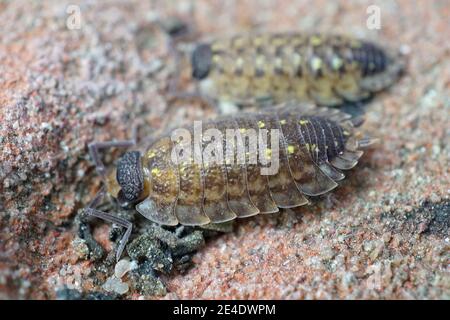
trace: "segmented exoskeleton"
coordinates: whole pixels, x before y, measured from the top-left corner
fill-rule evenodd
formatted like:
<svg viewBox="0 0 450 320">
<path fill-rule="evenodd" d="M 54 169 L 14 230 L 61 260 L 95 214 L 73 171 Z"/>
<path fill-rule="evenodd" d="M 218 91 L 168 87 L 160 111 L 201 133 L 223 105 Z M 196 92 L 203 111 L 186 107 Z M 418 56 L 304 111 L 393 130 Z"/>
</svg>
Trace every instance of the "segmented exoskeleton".
<svg viewBox="0 0 450 320">
<path fill-rule="evenodd" d="M 299 105 L 292 102 L 273 109 L 254 113 L 245 113 L 203 122 L 199 139 L 186 140 L 174 139 L 171 131 L 166 133 L 146 145 L 136 146 L 121 157 L 116 167 L 105 179 L 108 193 L 124 207 L 131 206 L 151 221 L 165 225 L 204 225 L 210 223 L 220 223 L 257 214 L 278 212 L 279 208 L 290 208 L 308 204 L 308 196 L 318 196 L 335 188 L 344 177 L 342 171 L 353 168 L 363 153 L 360 149 L 369 145 L 373 140 L 361 137 L 354 129 L 363 122 L 335 109 Z M 179 153 L 172 151 L 185 144 L 204 152 L 211 142 L 205 138 L 208 129 L 217 129 L 224 140 L 227 135 L 226 129 L 234 129 L 236 145 L 245 146 L 244 162 L 230 161 L 225 156 L 222 162 L 208 162 L 202 157 L 199 162 L 191 158 L 181 161 Z M 250 141 L 244 134 L 251 130 L 260 133 L 264 129 L 268 135 L 264 149 L 257 152 L 279 162 L 278 171 L 264 176 L 261 171 L 263 162 L 250 162 Z M 89 208 L 88 213 L 129 228 L 117 252 L 119 258 L 131 230 L 130 223 L 111 214 Z M 225 152 L 228 139 L 217 150 Z M 238 156 L 237 148 L 230 153 L 235 160 Z M 279 145 L 279 152 L 273 158 L 275 145 Z M 186 127 L 187 132 L 194 133 L 195 127 Z M 94 143 L 90 151 L 95 151 L 97 147 Z M 93 152 L 94 160 L 99 157 Z M 272 139 L 274 133 L 279 135 Z"/>
<path fill-rule="evenodd" d="M 268 101 L 273 104 L 293 100 L 313 102 L 320 105 L 337 106 L 349 101 L 353 102 L 363 100 L 375 92 L 390 86 L 399 76 L 405 66 L 404 56 L 367 41 L 337 35 L 288 33 L 260 34 L 239 35 L 223 39 L 214 40 L 197 45 L 191 56 L 192 77 L 199 81 L 200 94 L 222 101 L 228 101 L 239 104 L 243 104 Z"/>
</svg>

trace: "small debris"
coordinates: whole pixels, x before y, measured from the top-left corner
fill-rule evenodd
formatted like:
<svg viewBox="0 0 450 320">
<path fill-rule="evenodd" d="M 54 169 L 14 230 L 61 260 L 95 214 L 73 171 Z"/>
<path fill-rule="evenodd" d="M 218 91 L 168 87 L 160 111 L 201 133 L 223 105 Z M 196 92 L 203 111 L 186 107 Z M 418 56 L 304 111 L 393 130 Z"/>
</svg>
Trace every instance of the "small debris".
<svg viewBox="0 0 450 320">
<path fill-rule="evenodd" d="M 137 268 L 137 263 L 134 261 L 131 262 L 127 259 L 122 259 L 115 265 L 115 269 L 114 273 L 115 277 L 120 279 L 121 278 L 130 271 L 136 268 Z"/>
<path fill-rule="evenodd" d="M 72 241 L 72 246 L 77 254 L 78 254 L 78 257 L 83 260 L 88 259 L 89 255 L 89 248 L 87 245 L 85 240 L 78 237 Z"/>
<path fill-rule="evenodd" d="M 154 296 L 164 296 L 167 292 L 166 287 L 159 277 L 155 275 L 151 261 L 145 261 L 139 265 L 139 268 L 130 272 L 130 278 L 133 289 L 145 295 Z"/>
<path fill-rule="evenodd" d="M 219 109 L 222 114 L 233 114 L 238 112 L 239 111 L 239 107 L 235 104 L 231 102 L 225 101 L 220 101 L 219 104 Z"/>
<path fill-rule="evenodd" d="M 129 285 L 128 284 L 123 282 L 118 278 L 114 275 L 114 276 L 109 277 L 105 283 L 102 287 L 105 291 L 110 292 L 114 292 L 120 295 L 127 293 L 129 289 Z"/>
<path fill-rule="evenodd" d="M 84 293 L 79 291 L 75 289 L 70 289 L 66 287 L 63 287 L 63 288 L 56 291 L 56 299 L 59 300 L 114 300 L 118 297 L 114 294 L 106 294 L 102 292 L 94 292 Z"/>
</svg>

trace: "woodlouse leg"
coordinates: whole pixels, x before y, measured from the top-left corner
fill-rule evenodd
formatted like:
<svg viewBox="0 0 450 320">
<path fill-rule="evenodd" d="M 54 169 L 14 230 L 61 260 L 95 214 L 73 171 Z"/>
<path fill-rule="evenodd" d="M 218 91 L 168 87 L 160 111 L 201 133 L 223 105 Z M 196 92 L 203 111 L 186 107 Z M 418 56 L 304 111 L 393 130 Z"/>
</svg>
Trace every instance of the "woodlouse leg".
<svg viewBox="0 0 450 320">
<path fill-rule="evenodd" d="M 374 96 L 375 95 L 371 94 L 369 96 L 360 100 L 356 101 L 352 101 L 344 99 L 343 99 L 342 103 L 332 106 L 333 109 L 337 109 L 353 117 L 359 117 L 364 116 L 371 101 L 373 100 Z"/>
<path fill-rule="evenodd" d="M 105 188 L 103 187 L 96 195 L 89 205 L 85 210 L 85 213 L 89 216 L 93 216 L 109 222 L 114 223 L 122 227 L 126 228 L 126 231 L 119 243 L 116 254 L 116 261 L 119 261 L 125 247 L 126 243 L 127 243 L 132 231 L 132 223 L 125 219 L 114 215 L 110 213 L 105 212 L 95 209 L 95 208 L 100 202 L 103 198 L 105 194 Z"/>
<path fill-rule="evenodd" d="M 180 39 L 172 38 L 168 40 L 168 46 L 169 56 L 171 56 L 174 61 L 174 72 L 170 77 L 168 81 L 168 88 L 166 97 L 170 108 L 173 103 L 177 100 L 199 100 L 211 107 L 217 112 L 217 107 L 212 98 L 205 96 L 201 95 L 198 89 L 198 87 L 196 84 L 194 92 L 188 92 L 180 90 L 180 70 L 182 70 L 183 64 L 183 54 L 177 47 L 178 41 Z"/>
<path fill-rule="evenodd" d="M 181 54 L 176 48 L 175 42 L 171 40 L 170 39 L 168 43 L 169 51 L 169 56 L 172 56 L 174 61 L 174 75 L 171 75 L 168 81 L 168 90 L 169 96 L 173 93 L 174 93 L 178 92 L 179 88 L 180 73 L 179 71 L 181 68 L 181 61 L 182 59 Z"/>
<path fill-rule="evenodd" d="M 97 173 L 101 176 L 104 177 L 106 173 L 106 169 L 101 159 L 99 151 L 100 149 L 111 148 L 111 147 L 126 148 L 130 147 L 136 144 L 137 138 L 137 126 L 133 126 L 132 139 L 128 140 L 115 141 L 97 142 L 93 142 L 88 145 L 90 155 L 95 164 Z"/>
<path fill-rule="evenodd" d="M 180 71 L 182 67 L 183 52 L 178 48 L 181 43 L 191 43 L 200 37 L 195 20 L 195 1 L 189 1 L 189 8 L 188 23 L 175 18 L 171 20 L 172 23 L 166 23 L 161 20 L 158 24 L 162 30 L 168 34 L 169 38 L 167 44 L 169 55 L 174 61 L 174 66 L 175 76 L 171 77 L 168 82 L 169 84 L 169 94 L 178 92 L 180 76 Z"/>
<path fill-rule="evenodd" d="M 216 112 L 220 110 L 214 100 L 211 97 L 203 95 L 199 92 L 198 85 L 195 86 L 194 92 L 185 92 L 180 89 L 180 71 L 183 66 L 183 59 L 187 53 L 189 56 L 192 52 L 182 52 L 177 46 L 182 42 L 190 41 L 191 42 L 199 38 L 200 34 L 197 29 L 197 25 L 194 20 L 195 14 L 195 1 L 190 1 L 189 12 L 190 10 L 189 18 L 190 22 L 186 32 L 183 32 L 182 36 L 175 35 L 169 30 L 167 30 L 163 27 L 161 28 L 169 34 L 170 38 L 168 41 L 168 49 L 169 55 L 174 61 L 174 74 L 169 78 L 168 85 L 167 99 L 170 104 L 178 100 L 199 100 L 211 107 Z"/>
</svg>

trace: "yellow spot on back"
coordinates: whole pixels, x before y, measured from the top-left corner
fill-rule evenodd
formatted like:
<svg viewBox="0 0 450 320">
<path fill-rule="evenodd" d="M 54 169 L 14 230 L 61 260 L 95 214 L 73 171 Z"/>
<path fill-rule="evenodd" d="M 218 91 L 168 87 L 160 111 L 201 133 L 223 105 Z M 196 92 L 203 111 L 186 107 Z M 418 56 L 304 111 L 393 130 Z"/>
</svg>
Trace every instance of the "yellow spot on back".
<svg viewBox="0 0 450 320">
<path fill-rule="evenodd" d="M 343 65 L 343 63 L 342 59 L 339 59 L 341 58 L 334 56 L 336 57 L 333 57 L 332 61 L 332 65 L 333 69 L 337 70 L 338 69 Z"/>
<path fill-rule="evenodd" d="M 316 57 L 314 57 L 311 62 L 311 66 L 314 71 L 316 71 L 320 69 L 322 65 L 322 60 L 320 58 Z"/>
<path fill-rule="evenodd" d="M 272 44 L 274 47 L 278 46 L 283 45 L 285 41 L 284 40 L 282 37 L 276 37 L 272 39 Z"/>
<path fill-rule="evenodd" d="M 154 157 L 156 155 L 154 151 L 150 151 L 152 152 L 149 152 L 148 157 L 150 159 Z"/>
<path fill-rule="evenodd" d="M 295 151 L 295 147 L 292 145 L 288 145 L 288 148 L 287 149 L 289 154 L 293 154 Z"/>
<path fill-rule="evenodd" d="M 262 55 L 257 55 L 256 59 L 255 60 L 256 65 L 260 67 L 263 66 L 264 66 L 265 62 L 265 57 Z"/>
<path fill-rule="evenodd" d="M 241 128 L 240 131 L 242 133 L 244 133 L 248 130 L 245 128 Z"/>
<path fill-rule="evenodd" d="M 294 54 L 293 57 L 293 62 L 295 66 L 301 65 L 300 64 L 302 59 L 300 55 L 298 54 Z"/>
<path fill-rule="evenodd" d="M 282 62 L 283 62 L 281 58 L 276 58 L 274 62 L 276 67 L 281 68 L 282 66 Z"/>
<path fill-rule="evenodd" d="M 302 118 L 299 122 L 300 125 L 304 125 L 310 122 L 307 120 L 303 120 Z"/>
<path fill-rule="evenodd" d="M 345 136 L 349 136 L 351 134 L 346 130 L 344 130 L 343 133 Z"/>
<path fill-rule="evenodd" d="M 361 46 L 361 42 L 355 39 L 352 39 L 350 42 L 351 49 L 352 48 L 360 48 Z"/>
<path fill-rule="evenodd" d="M 310 39 L 310 41 L 311 45 L 316 46 L 320 45 L 322 43 L 322 39 L 320 37 L 316 36 L 312 36 Z"/>
<path fill-rule="evenodd" d="M 243 46 L 244 44 L 244 39 L 241 37 L 237 37 L 234 41 L 234 46 L 237 48 L 239 48 Z"/>
<path fill-rule="evenodd" d="M 212 51 L 218 51 L 223 49 L 227 46 L 226 45 L 223 41 L 217 41 L 213 43 L 212 43 L 211 47 Z"/>
<path fill-rule="evenodd" d="M 254 45 L 256 46 L 260 46 L 263 42 L 263 38 L 260 36 L 256 37 L 254 39 Z"/>
<path fill-rule="evenodd" d="M 258 127 L 260 128 L 264 128 L 265 127 L 265 123 L 262 121 L 258 121 Z"/>
<path fill-rule="evenodd" d="M 218 55 L 213 55 L 212 60 L 214 63 L 219 64 L 221 59 L 222 58 Z"/>
<path fill-rule="evenodd" d="M 280 120 L 280 124 L 282 125 L 286 124 L 286 120 L 285 119 L 281 119 L 283 120 Z"/>
<path fill-rule="evenodd" d="M 152 175 L 157 176 L 160 174 L 160 169 L 156 168 L 153 168 L 151 171 Z"/>
<path fill-rule="evenodd" d="M 272 154 L 272 150 L 269 148 L 267 148 L 265 152 L 266 156 L 266 158 L 270 159 L 270 158 Z"/>
</svg>

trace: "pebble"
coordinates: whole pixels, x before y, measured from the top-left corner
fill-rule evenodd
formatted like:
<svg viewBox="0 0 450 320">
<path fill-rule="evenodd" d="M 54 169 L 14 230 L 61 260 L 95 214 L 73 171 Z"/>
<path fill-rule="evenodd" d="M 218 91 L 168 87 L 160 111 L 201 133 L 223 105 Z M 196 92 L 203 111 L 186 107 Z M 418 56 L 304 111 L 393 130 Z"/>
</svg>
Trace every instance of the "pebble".
<svg viewBox="0 0 450 320">
<path fill-rule="evenodd" d="M 435 203 L 439 203 L 441 201 L 441 197 L 439 197 L 436 193 L 432 193 L 430 197 L 431 202 Z"/>
<path fill-rule="evenodd" d="M 225 101 L 221 101 L 219 104 L 219 108 L 223 115 L 224 114 L 231 114 L 235 113 L 239 111 L 239 109 L 237 105 L 233 103 Z"/>
<path fill-rule="evenodd" d="M 125 274 L 134 269 L 137 267 L 137 263 L 134 261 L 131 262 L 127 259 L 121 259 L 115 266 L 115 271 L 114 273 L 115 277 L 119 278 L 119 279 L 123 277 Z"/>
<path fill-rule="evenodd" d="M 114 276 L 109 277 L 102 287 L 105 291 L 110 292 L 114 292 L 121 295 L 127 293 L 129 289 L 129 285 L 128 284 L 123 282 L 118 278 Z"/>
</svg>

